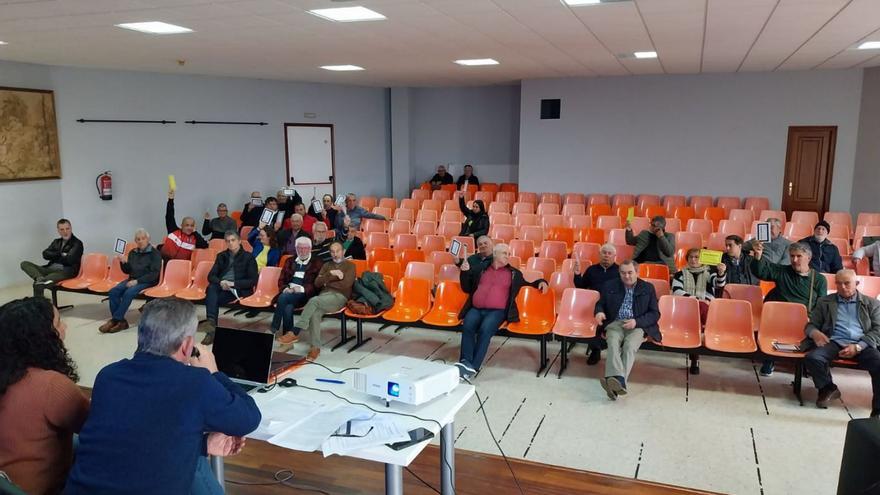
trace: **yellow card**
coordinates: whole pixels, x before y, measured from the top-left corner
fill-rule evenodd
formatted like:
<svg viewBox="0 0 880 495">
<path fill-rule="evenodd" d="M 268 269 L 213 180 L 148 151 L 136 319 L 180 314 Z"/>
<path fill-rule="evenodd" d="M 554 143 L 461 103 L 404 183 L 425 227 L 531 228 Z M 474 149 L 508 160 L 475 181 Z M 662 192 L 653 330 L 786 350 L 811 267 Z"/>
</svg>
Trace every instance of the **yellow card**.
<svg viewBox="0 0 880 495">
<path fill-rule="evenodd" d="M 632 220 L 635 216 L 635 207 L 632 206 L 628 208 L 628 210 L 626 220 L 628 221 L 632 221 Z"/>
<path fill-rule="evenodd" d="M 699 260 L 701 264 L 712 266 L 715 266 L 721 263 L 721 260 L 723 252 L 714 250 L 702 249 L 700 251 L 700 255 Z"/>
<path fill-rule="evenodd" d="M 176 191 L 176 183 L 175 176 L 173 175 L 169 175 L 168 177 L 169 189 L 173 191 Z"/>
</svg>

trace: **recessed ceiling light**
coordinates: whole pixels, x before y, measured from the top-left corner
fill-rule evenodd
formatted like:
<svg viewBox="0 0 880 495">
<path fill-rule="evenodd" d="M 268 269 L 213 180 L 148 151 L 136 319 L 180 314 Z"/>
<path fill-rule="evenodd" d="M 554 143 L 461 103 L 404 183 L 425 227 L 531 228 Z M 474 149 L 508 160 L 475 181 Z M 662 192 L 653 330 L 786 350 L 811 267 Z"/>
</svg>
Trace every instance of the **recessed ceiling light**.
<svg viewBox="0 0 880 495">
<path fill-rule="evenodd" d="M 865 42 L 858 46 L 858 49 L 862 50 L 873 49 L 880 49 L 880 41 L 867 41 L 869 42 Z"/>
<path fill-rule="evenodd" d="M 387 19 L 384 15 L 364 7 L 360 6 L 354 6 L 352 7 L 330 8 L 309 10 L 308 12 L 319 17 L 334 21 L 343 22 L 370 21 L 381 20 Z"/>
<path fill-rule="evenodd" d="M 0 41 L 0 45 L 8 45 L 8 43 L 4 41 Z"/>
<path fill-rule="evenodd" d="M 359 66 L 353 65 L 328 65 L 326 66 L 321 66 L 320 68 L 331 71 L 361 71 L 365 69 Z"/>
<path fill-rule="evenodd" d="M 638 59 L 650 59 L 657 58 L 657 55 L 658 56 L 656 51 L 637 51 L 633 53 L 634 57 Z"/>
<path fill-rule="evenodd" d="M 494 65 L 498 65 L 499 63 L 498 61 L 490 58 L 486 58 L 482 59 L 466 59 L 456 60 L 455 63 L 460 65 L 467 66 L 477 66 Z"/>
<path fill-rule="evenodd" d="M 602 3 L 601 0 L 562 0 L 563 4 L 571 6 L 596 5 Z"/>
<path fill-rule="evenodd" d="M 115 26 L 122 28 L 150 34 L 177 34 L 194 32 L 193 30 L 185 27 L 175 25 L 157 21 L 151 21 L 147 22 L 142 22 L 118 24 Z"/>
</svg>

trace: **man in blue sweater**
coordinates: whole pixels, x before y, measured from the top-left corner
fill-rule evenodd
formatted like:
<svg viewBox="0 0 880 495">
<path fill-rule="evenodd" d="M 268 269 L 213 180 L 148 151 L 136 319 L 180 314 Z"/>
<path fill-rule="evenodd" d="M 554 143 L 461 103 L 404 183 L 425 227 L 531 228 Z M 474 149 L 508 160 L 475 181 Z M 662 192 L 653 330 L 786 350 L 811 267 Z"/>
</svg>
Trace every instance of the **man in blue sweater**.
<svg viewBox="0 0 880 495">
<path fill-rule="evenodd" d="M 258 428 L 261 415 L 253 399 L 217 369 L 213 354 L 205 347 L 193 344 L 198 320 L 195 308 L 190 302 L 174 298 L 153 300 L 146 305 L 138 329 L 138 347 L 133 357 L 109 365 L 100 371 L 95 381 L 90 414 L 80 434 L 76 457 L 64 494 L 223 494 L 220 485 L 212 476 L 206 455 L 231 455 L 240 451 L 244 443 L 243 436 Z M 192 357 L 194 347 L 199 351 Z"/>
</svg>

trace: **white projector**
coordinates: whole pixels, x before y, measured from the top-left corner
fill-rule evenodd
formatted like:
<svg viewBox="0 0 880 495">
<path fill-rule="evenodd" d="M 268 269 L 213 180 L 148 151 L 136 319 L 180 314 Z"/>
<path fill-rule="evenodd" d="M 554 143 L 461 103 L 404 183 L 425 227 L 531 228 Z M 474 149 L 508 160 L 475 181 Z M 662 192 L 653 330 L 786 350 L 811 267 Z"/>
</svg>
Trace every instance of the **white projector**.
<svg viewBox="0 0 880 495">
<path fill-rule="evenodd" d="M 402 356 L 398 356 L 354 371 L 354 390 L 384 399 L 386 402 L 395 401 L 413 405 L 423 404 L 441 395 L 451 392 L 459 383 L 459 373 L 456 367 L 437 362 L 433 362 Z"/>
</svg>

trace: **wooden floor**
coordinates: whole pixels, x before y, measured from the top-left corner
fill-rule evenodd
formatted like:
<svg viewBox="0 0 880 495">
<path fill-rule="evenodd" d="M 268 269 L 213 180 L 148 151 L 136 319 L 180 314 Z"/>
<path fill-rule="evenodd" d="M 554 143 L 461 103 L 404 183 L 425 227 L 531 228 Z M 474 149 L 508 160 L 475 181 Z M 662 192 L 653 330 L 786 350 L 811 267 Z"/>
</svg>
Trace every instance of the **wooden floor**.
<svg viewBox="0 0 880 495">
<path fill-rule="evenodd" d="M 231 495 L 266 494 L 321 493 L 353 495 L 384 493 L 384 466 L 378 463 L 334 455 L 325 459 L 321 453 L 306 453 L 288 450 L 261 441 L 249 440 L 241 454 L 226 459 L 226 480 L 252 483 L 271 482 L 275 473 L 283 469 L 293 469 L 294 477 L 284 485 L 237 485 L 227 481 L 226 493 Z M 706 492 L 576 470 L 520 460 L 510 460 L 524 493 L 532 495 L 600 494 L 605 495 L 632 494 L 648 495 L 665 494 L 705 494 L 711 492 Z M 461 450 L 456 450 L 456 494 L 493 495 L 520 494 L 502 457 Z M 413 472 L 434 487 L 439 489 L 439 447 L 430 445 L 409 467 Z M 409 495 L 424 495 L 436 493 L 404 470 L 404 492 Z"/>
</svg>

